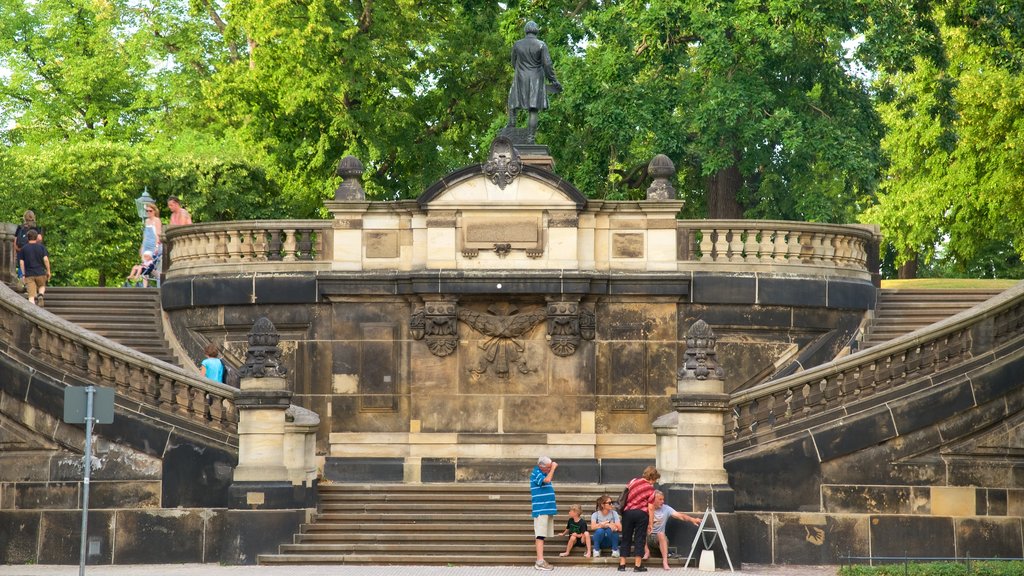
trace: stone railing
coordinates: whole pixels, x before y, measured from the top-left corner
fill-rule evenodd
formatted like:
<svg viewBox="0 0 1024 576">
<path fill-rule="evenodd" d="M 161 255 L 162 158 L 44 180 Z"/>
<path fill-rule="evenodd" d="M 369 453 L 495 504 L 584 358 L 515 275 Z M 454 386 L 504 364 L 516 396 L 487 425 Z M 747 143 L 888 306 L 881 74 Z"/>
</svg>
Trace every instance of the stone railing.
<svg viewBox="0 0 1024 576">
<path fill-rule="evenodd" d="M 936 324 L 897 338 L 884 345 L 876 346 L 834 362 L 818 366 L 795 375 L 766 383 L 732 397 L 730 402 L 731 416 L 726 418 L 726 453 L 805 429 L 839 415 L 853 413 L 900 395 L 900 389 L 952 367 L 990 353 L 997 347 L 1024 334 L 1024 281 L 994 298 Z"/>
<path fill-rule="evenodd" d="M 875 226 L 821 224 L 763 220 L 682 220 L 677 222 L 679 259 L 689 269 L 715 271 L 738 270 L 754 272 L 808 273 L 819 274 L 826 270 L 831 274 L 870 278 L 878 272 L 878 247 L 881 237 Z"/>
<path fill-rule="evenodd" d="M 158 420 L 221 443 L 237 445 L 237 411 L 235 405 L 236 389 L 199 377 L 198 372 L 194 373 L 153 358 L 86 330 L 33 305 L 4 285 L 0 285 L 0 349 L 15 359 L 62 382 L 80 385 L 92 384 L 114 388 L 119 397 L 118 406 L 128 406 L 149 418 Z"/>
<path fill-rule="evenodd" d="M 14 233 L 17 227 L 15 224 L 2 222 L 0 225 L 0 283 L 11 285 L 15 282 L 17 275 L 15 269 L 16 263 L 13 243 L 14 239 Z"/>
<path fill-rule="evenodd" d="M 169 227 L 164 232 L 165 252 L 163 267 L 170 279 L 178 274 L 274 272 L 304 272 L 330 269 L 332 257 L 330 235 L 332 220 L 272 220 L 268 221 L 236 221 Z"/>
</svg>

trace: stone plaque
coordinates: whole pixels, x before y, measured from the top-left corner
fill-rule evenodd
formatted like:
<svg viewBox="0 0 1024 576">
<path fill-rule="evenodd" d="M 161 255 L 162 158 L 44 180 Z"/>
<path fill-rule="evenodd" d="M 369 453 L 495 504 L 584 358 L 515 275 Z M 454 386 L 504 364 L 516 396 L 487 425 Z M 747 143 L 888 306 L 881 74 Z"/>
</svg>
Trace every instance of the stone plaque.
<svg viewBox="0 0 1024 576">
<path fill-rule="evenodd" d="M 497 244 L 509 244 L 510 248 L 523 249 L 538 248 L 541 243 L 540 224 L 538 218 L 467 218 L 464 224 L 465 248 L 492 249 Z"/>
<path fill-rule="evenodd" d="M 612 233 L 612 254 L 613 258 L 644 258 L 644 238 L 643 234 L 635 233 Z"/>
<path fill-rule="evenodd" d="M 389 230 L 385 231 L 364 230 L 364 241 L 367 258 L 397 258 L 399 255 L 399 238 L 398 231 Z"/>
</svg>

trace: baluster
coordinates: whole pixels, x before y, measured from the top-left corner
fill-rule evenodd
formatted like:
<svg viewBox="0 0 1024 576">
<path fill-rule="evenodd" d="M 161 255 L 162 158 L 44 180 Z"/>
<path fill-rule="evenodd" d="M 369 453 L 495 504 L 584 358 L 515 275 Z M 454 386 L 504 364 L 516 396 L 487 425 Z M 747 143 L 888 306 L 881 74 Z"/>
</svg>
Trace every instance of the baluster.
<svg viewBox="0 0 1024 576">
<path fill-rule="evenodd" d="M 729 262 L 744 262 L 743 250 L 744 244 L 742 237 L 742 229 L 728 229 L 729 241 Z"/>
<path fill-rule="evenodd" d="M 281 231 L 276 229 L 270 230 L 270 240 L 268 246 L 267 260 L 272 261 L 281 261 L 282 257 L 281 250 L 282 250 Z"/>
<path fill-rule="evenodd" d="M 172 388 L 170 402 L 170 411 L 177 414 L 186 414 L 188 411 L 188 384 L 175 380 L 171 382 Z"/>
<path fill-rule="evenodd" d="M 798 263 L 809 264 L 809 254 L 813 251 L 809 241 L 809 233 L 805 232 L 800 232 L 791 234 L 789 249 L 788 254 L 788 258 L 791 263 Z"/>
<path fill-rule="evenodd" d="M 149 371 L 143 368 L 134 366 L 129 366 L 129 397 L 139 401 L 145 401 L 147 383 L 150 376 Z"/>
<path fill-rule="evenodd" d="M 252 231 L 252 247 L 254 260 L 259 261 L 268 261 L 268 249 L 267 232 L 264 228 L 259 228 Z"/>
<path fill-rule="evenodd" d="M 774 237 L 776 232 L 769 230 L 760 230 L 760 242 L 758 248 L 758 262 L 768 263 L 774 259 L 775 253 Z"/>
<path fill-rule="evenodd" d="M 283 261 L 290 262 L 296 260 L 296 246 L 295 229 L 283 229 L 285 236 L 283 251 Z"/>
<path fill-rule="evenodd" d="M 227 255 L 226 257 L 228 262 L 236 262 L 242 260 L 242 249 L 241 245 L 243 232 L 236 230 L 229 230 L 224 233 L 226 238 L 226 249 Z"/>
<path fill-rule="evenodd" d="M 820 404 L 821 412 L 825 412 L 832 409 L 840 401 L 842 392 L 839 382 L 842 377 L 842 373 L 838 373 L 824 378 L 819 382 L 820 396 Z"/>
<path fill-rule="evenodd" d="M 209 407 L 210 421 L 219 428 L 224 428 L 224 401 L 223 397 L 210 394 Z"/>
<path fill-rule="evenodd" d="M 714 260 L 713 253 L 713 243 L 712 241 L 713 229 L 700 229 L 701 237 L 699 248 L 701 254 L 700 259 L 701 262 L 711 262 Z"/>
<path fill-rule="evenodd" d="M 157 404 L 161 409 L 171 411 L 173 412 L 173 407 L 176 400 L 174 393 L 174 387 L 175 379 L 171 378 L 164 378 L 160 380 L 161 387 L 160 392 L 157 398 Z"/>
<path fill-rule="evenodd" d="M 824 266 L 836 266 L 835 256 L 836 250 L 833 241 L 836 237 L 834 234 L 814 234 L 814 248 L 812 260 L 815 265 Z"/>
<path fill-rule="evenodd" d="M 313 260 L 311 235 L 312 235 L 312 231 L 308 229 L 298 230 L 297 252 L 299 259 L 308 261 Z"/>
<path fill-rule="evenodd" d="M 98 351 L 92 348 L 88 348 L 86 351 L 87 357 L 86 366 L 86 370 L 91 380 L 96 381 L 100 381 L 100 359 Z"/>
<path fill-rule="evenodd" d="M 759 231 L 755 229 L 749 229 L 745 231 L 745 242 L 743 250 L 744 250 L 745 256 L 744 261 L 753 263 L 760 261 L 759 250 L 761 245 L 758 240 Z"/>
<path fill-rule="evenodd" d="M 101 353 L 100 355 L 98 371 L 101 382 L 116 389 L 116 378 L 114 372 L 114 364 L 109 356 Z"/>
<path fill-rule="evenodd" d="M 717 231 L 715 231 L 716 237 L 714 243 L 714 261 L 719 262 L 728 262 L 729 257 L 728 246 L 727 230 Z"/>
<path fill-rule="evenodd" d="M 773 250 L 775 261 L 784 262 L 788 259 L 789 243 L 789 237 L 795 237 L 795 233 L 778 230 L 775 233 L 775 242 Z"/>
<path fill-rule="evenodd" d="M 145 395 L 147 403 L 155 406 L 159 404 L 159 398 L 162 384 L 161 383 L 166 377 L 147 370 L 147 376 L 145 384 Z"/>
<path fill-rule="evenodd" d="M 762 403 L 757 399 L 753 399 L 748 405 L 746 416 L 746 426 L 743 427 L 748 431 L 750 435 L 756 435 L 758 430 L 761 419 L 761 414 L 758 412 L 764 408 L 761 404 L 767 404 L 767 402 Z"/>
</svg>

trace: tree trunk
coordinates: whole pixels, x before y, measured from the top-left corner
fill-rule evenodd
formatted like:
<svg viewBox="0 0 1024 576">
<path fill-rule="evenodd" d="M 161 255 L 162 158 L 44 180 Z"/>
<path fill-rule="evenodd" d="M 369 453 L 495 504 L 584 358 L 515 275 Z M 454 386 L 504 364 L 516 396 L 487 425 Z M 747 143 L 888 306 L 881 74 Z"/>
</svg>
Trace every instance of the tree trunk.
<svg viewBox="0 0 1024 576">
<path fill-rule="evenodd" d="M 915 254 L 912 258 L 903 264 L 898 269 L 898 279 L 917 279 L 918 263 L 917 255 Z"/>
<path fill-rule="evenodd" d="M 737 163 L 719 171 L 711 177 L 709 181 L 707 201 L 709 219 L 743 219 L 743 211 L 737 200 L 737 196 L 743 184 L 743 179 Z"/>
</svg>

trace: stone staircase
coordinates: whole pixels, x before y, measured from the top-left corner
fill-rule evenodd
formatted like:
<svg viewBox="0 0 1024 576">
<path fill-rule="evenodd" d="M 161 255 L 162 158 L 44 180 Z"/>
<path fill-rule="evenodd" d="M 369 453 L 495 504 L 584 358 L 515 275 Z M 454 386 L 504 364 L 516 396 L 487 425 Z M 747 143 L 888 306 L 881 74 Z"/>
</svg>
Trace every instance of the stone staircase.
<svg viewBox="0 0 1024 576">
<path fill-rule="evenodd" d="M 513 565 L 532 566 L 535 555 L 529 488 L 525 480 L 516 484 L 382 484 L 372 485 L 336 484 L 319 486 L 320 507 L 310 523 L 302 525 L 292 544 L 282 544 L 278 554 L 258 556 L 258 563 L 263 565 L 302 564 Z M 578 503 L 588 521 L 598 497 L 605 493 L 616 498 L 622 485 L 559 484 L 556 477 L 555 483 L 559 512 L 555 519 L 555 537 L 547 540 L 545 558 L 553 565 L 610 566 L 619 562 L 608 553 L 599 558 L 584 558 L 585 546 L 577 544 L 570 557 L 559 557 L 567 542 L 567 537 L 556 536 L 564 529 L 569 505 Z M 681 567 L 683 558 L 671 558 L 671 562 Z"/>
<path fill-rule="evenodd" d="M 179 365 L 165 338 L 161 319 L 160 292 L 158 288 L 104 288 L 48 287 L 44 299 L 44 308 L 54 314 L 114 341 L 169 363 Z"/>
<path fill-rule="evenodd" d="M 1001 293 L 1001 289 L 881 289 L 879 293 L 876 315 L 861 343 L 861 348 L 868 348 L 947 318 Z"/>
</svg>

